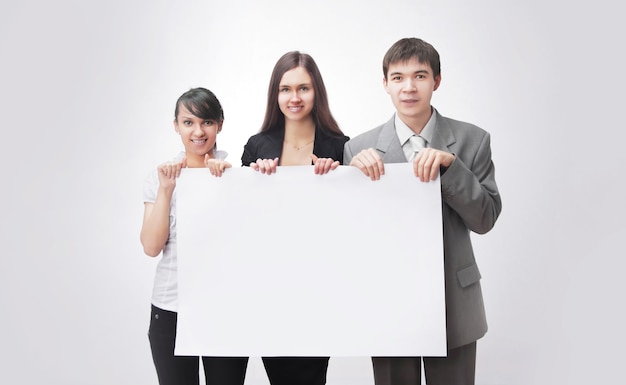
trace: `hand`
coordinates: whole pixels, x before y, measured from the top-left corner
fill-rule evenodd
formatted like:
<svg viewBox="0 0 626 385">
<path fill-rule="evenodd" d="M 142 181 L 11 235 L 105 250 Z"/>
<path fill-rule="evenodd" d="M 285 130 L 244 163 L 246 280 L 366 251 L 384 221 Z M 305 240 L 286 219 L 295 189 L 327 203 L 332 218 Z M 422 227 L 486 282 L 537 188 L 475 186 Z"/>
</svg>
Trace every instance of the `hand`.
<svg viewBox="0 0 626 385">
<path fill-rule="evenodd" d="M 269 175 L 276 172 L 277 167 L 279 158 L 278 157 L 273 159 L 259 159 L 255 162 L 250 163 L 250 167 L 256 171 L 260 171 L 262 174 L 267 174 Z"/>
<path fill-rule="evenodd" d="M 428 182 L 436 179 L 440 171 L 440 167 L 449 167 L 454 162 L 455 158 L 454 154 L 432 148 L 423 148 L 417 155 L 413 161 L 413 167 L 415 176 L 419 178 L 423 182 Z"/>
<path fill-rule="evenodd" d="M 314 173 L 317 175 L 322 175 L 327 173 L 332 170 L 334 170 L 340 165 L 340 161 L 335 161 L 331 158 L 318 158 L 315 154 L 311 154 L 311 158 L 314 164 Z"/>
<path fill-rule="evenodd" d="M 384 165 L 382 159 L 380 155 L 376 150 L 372 148 L 368 148 L 361 151 L 351 159 L 350 165 L 357 167 L 367 176 L 372 180 L 379 180 L 381 175 L 384 175 Z"/>
<path fill-rule="evenodd" d="M 181 169 L 187 167 L 187 162 L 186 157 L 183 157 L 182 160 L 173 162 L 167 162 L 162 164 L 157 167 L 159 182 L 160 187 L 170 191 L 173 190 L 176 184 L 176 178 L 180 176 Z"/>
<path fill-rule="evenodd" d="M 231 168 L 232 166 L 230 163 L 221 159 L 211 158 L 206 153 L 204 161 L 205 167 L 209 168 L 211 174 L 217 177 L 221 177 L 226 168 Z"/>
</svg>

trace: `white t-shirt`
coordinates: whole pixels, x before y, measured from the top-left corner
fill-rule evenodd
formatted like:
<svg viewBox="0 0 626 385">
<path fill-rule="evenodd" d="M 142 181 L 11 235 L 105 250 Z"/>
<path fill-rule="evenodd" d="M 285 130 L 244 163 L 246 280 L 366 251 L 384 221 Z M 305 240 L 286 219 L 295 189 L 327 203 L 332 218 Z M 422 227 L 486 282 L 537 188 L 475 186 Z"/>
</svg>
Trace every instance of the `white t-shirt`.
<svg viewBox="0 0 626 385">
<path fill-rule="evenodd" d="M 152 305 L 168 311 L 177 311 L 178 298 L 177 277 L 177 257 L 176 234 L 176 192 L 174 189 L 170 204 L 170 212 L 169 216 L 170 220 L 168 239 L 162 251 L 162 256 L 157 265 L 156 270 L 152 298 Z M 159 184 L 157 169 L 155 168 L 147 177 L 144 184 L 143 198 L 144 202 L 151 203 L 155 203 Z M 226 159 L 227 153 L 223 151 L 216 151 L 216 157 L 222 159 Z M 182 151 L 175 159 L 176 161 L 181 159 L 186 154 Z"/>
</svg>

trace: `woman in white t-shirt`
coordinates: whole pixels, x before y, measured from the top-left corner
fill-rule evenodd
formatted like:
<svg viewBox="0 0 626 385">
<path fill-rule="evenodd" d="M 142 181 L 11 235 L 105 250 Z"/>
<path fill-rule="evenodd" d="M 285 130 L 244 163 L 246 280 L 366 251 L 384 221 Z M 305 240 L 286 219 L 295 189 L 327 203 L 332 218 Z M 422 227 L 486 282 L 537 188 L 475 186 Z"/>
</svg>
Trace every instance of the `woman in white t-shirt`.
<svg viewBox="0 0 626 385">
<path fill-rule="evenodd" d="M 175 112 L 174 127 L 182 140 L 185 150 L 172 161 L 161 164 L 150 175 L 145 182 L 144 195 L 145 212 L 141 232 L 141 241 L 145 253 L 152 257 L 162 256 L 157 266 L 152 297 L 151 316 L 149 331 L 149 338 L 153 359 L 160 385 L 199 385 L 199 356 L 174 356 L 177 315 L 177 267 L 175 201 L 175 191 L 176 179 L 184 167 L 205 167 L 211 163 L 212 173 L 221 173 L 227 167 L 232 167 L 229 163 L 223 160 L 225 153 L 216 150 L 216 137 L 222 128 L 224 116 L 220 102 L 212 92 L 203 88 L 193 88 L 181 95 L 176 104 Z M 243 385 L 248 361 L 248 357 L 201 357 L 207 385 Z"/>
</svg>

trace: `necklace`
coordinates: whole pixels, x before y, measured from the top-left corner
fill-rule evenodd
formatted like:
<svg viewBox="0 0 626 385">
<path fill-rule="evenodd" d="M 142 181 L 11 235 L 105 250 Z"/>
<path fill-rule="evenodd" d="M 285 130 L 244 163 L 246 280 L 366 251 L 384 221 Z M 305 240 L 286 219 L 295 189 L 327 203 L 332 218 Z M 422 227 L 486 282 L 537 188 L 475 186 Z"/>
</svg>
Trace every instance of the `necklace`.
<svg viewBox="0 0 626 385">
<path fill-rule="evenodd" d="M 293 144 L 286 141 L 283 142 L 294 148 L 297 151 L 299 151 L 304 148 L 308 146 L 314 142 L 314 138 L 313 140 L 300 146 L 297 146 Z"/>
</svg>

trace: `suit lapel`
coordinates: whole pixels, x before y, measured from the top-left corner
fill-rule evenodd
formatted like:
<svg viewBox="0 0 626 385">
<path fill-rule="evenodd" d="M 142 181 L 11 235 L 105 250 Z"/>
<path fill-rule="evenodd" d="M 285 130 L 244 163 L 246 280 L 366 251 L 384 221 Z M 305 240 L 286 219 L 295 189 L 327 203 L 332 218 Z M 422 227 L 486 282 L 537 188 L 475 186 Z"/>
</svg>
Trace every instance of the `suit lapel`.
<svg viewBox="0 0 626 385">
<path fill-rule="evenodd" d="M 375 148 L 383 154 L 382 158 L 385 163 L 401 163 L 407 161 L 398 138 L 395 128 L 395 113 L 390 120 L 384 124 L 382 128 Z M 449 149 L 456 141 L 448 120 L 436 111 L 436 110 L 433 112 L 437 114 L 436 123 L 432 140 L 430 147 L 448 152 L 454 152 Z"/>
<path fill-rule="evenodd" d="M 457 141 L 454 135 L 447 119 L 440 115 L 436 110 L 433 112 L 437 114 L 436 119 L 436 124 L 432 140 L 430 147 L 444 151 L 448 152 L 452 152 L 449 148 Z"/>
<path fill-rule="evenodd" d="M 401 163 L 407 161 L 398 138 L 395 128 L 395 113 L 390 120 L 383 125 L 375 148 L 383 154 L 382 158 L 384 163 Z"/>
</svg>

